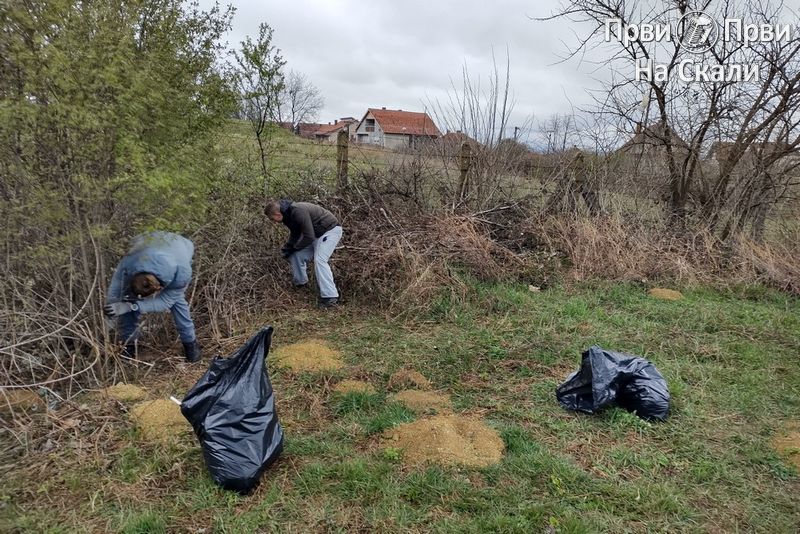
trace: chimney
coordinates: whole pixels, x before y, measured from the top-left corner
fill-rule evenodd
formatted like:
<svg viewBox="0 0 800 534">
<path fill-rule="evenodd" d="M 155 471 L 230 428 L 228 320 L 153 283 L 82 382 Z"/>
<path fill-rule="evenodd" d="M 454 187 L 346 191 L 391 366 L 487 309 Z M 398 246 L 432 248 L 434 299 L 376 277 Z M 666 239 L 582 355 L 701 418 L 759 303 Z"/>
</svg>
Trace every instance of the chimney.
<svg viewBox="0 0 800 534">
<path fill-rule="evenodd" d="M 380 109 L 385 110 L 386 110 L 386 107 L 385 106 Z"/>
<path fill-rule="evenodd" d="M 334 123 L 334 125 L 338 124 L 338 120 L 335 120 Z"/>
</svg>

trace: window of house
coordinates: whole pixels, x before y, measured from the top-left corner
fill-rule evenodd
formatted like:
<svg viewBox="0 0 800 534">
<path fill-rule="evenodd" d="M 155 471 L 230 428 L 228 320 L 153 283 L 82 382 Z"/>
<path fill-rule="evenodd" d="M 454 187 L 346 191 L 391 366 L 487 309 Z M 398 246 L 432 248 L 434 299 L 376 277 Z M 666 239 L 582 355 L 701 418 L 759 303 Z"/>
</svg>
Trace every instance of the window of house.
<svg viewBox="0 0 800 534">
<path fill-rule="evenodd" d="M 366 119 L 365 130 L 368 132 L 374 132 L 375 130 L 375 119 Z"/>
</svg>

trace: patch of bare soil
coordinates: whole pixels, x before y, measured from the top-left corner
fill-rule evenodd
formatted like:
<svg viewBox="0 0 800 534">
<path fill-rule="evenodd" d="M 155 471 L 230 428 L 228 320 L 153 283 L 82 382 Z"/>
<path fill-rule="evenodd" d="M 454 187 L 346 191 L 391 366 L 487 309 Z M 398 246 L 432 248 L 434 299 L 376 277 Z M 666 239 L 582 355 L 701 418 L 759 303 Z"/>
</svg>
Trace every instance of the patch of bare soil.
<svg viewBox="0 0 800 534">
<path fill-rule="evenodd" d="M 146 439 L 153 440 L 163 440 L 191 429 L 191 427 L 180 411 L 180 407 L 172 401 L 164 399 L 158 399 L 140 403 L 134 406 L 131 411 L 131 417 Z"/>
<path fill-rule="evenodd" d="M 132 384 L 118 383 L 119 384 L 105 388 L 104 392 L 108 396 L 114 399 L 124 402 L 129 402 L 143 400 L 146 396 L 146 391 L 141 387 Z"/>
<path fill-rule="evenodd" d="M 337 385 L 334 389 L 335 392 L 344 394 L 353 392 L 358 393 L 363 393 L 372 395 L 376 393 L 375 387 L 366 382 L 354 380 L 343 380 L 337 384 Z"/>
<path fill-rule="evenodd" d="M 438 415 L 398 426 L 383 433 L 383 447 L 402 448 L 402 457 L 405 464 L 414 466 L 426 463 L 435 463 L 445 465 L 459 465 L 469 467 L 485 467 L 500 462 L 504 449 L 504 443 L 497 432 L 478 419 L 452 415 Z"/>
<path fill-rule="evenodd" d="M 648 291 L 648 294 L 652 297 L 663 300 L 675 301 L 683 298 L 683 294 L 678 291 L 662 288 L 653 288 Z"/>
<path fill-rule="evenodd" d="M 390 397 L 391 399 L 401 403 L 410 409 L 418 413 L 438 413 L 447 412 L 452 410 L 452 404 L 449 397 L 438 393 L 415 390 L 404 390 Z"/>
<path fill-rule="evenodd" d="M 331 348 L 321 341 L 310 340 L 304 342 L 292 344 L 278 348 L 273 354 L 274 361 L 279 367 L 288 369 L 294 372 L 328 372 L 337 370 L 345 367 L 339 352 Z"/>
<path fill-rule="evenodd" d="M 792 422 L 786 425 L 785 429 L 774 436 L 772 440 L 772 445 L 778 453 L 799 470 L 800 470 L 800 423 L 796 422 Z"/>
<path fill-rule="evenodd" d="M 387 386 L 390 390 L 401 389 L 430 389 L 431 385 L 430 381 L 417 371 L 412 369 L 404 369 L 396 372 L 390 377 Z"/>
</svg>

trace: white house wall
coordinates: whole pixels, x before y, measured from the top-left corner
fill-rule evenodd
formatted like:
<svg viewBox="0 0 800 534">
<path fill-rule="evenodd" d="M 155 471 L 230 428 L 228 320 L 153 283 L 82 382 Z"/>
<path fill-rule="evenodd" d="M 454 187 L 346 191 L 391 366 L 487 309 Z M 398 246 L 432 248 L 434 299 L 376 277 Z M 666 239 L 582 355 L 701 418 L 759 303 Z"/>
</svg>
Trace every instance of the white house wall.
<svg viewBox="0 0 800 534">
<path fill-rule="evenodd" d="M 384 146 L 389 149 L 393 150 L 406 148 L 410 146 L 409 137 L 408 135 L 400 134 L 384 134 Z"/>
<path fill-rule="evenodd" d="M 366 119 L 375 119 L 372 113 L 368 113 L 359 125 L 356 131 L 356 134 L 358 142 L 366 144 L 374 144 L 384 146 L 384 133 L 377 120 L 375 120 L 375 128 L 374 132 L 366 132 Z"/>
</svg>

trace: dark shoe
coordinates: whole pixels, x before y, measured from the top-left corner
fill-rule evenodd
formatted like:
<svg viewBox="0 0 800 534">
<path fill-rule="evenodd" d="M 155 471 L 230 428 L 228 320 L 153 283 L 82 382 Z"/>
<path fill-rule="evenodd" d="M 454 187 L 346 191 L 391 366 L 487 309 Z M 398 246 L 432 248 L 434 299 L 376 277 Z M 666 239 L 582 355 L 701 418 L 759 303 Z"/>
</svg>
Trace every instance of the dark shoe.
<svg viewBox="0 0 800 534">
<path fill-rule="evenodd" d="M 184 352 L 186 361 L 190 363 L 198 362 L 201 358 L 201 353 L 199 345 L 196 340 L 188 343 L 183 343 Z"/>
<path fill-rule="evenodd" d="M 308 283 L 303 283 L 305 284 L 295 284 L 293 285 L 294 289 L 299 290 L 303 290 L 308 288 Z"/>
<path fill-rule="evenodd" d="M 136 359 L 137 348 L 135 343 L 130 343 L 125 345 L 122 351 L 123 358 L 124 357 L 132 359 Z"/>
<path fill-rule="evenodd" d="M 337 306 L 339 301 L 338 297 L 321 297 L 319 301 L 319 308 L 326 309 L 324 308 L 329 308 Z"/>
</svg>

